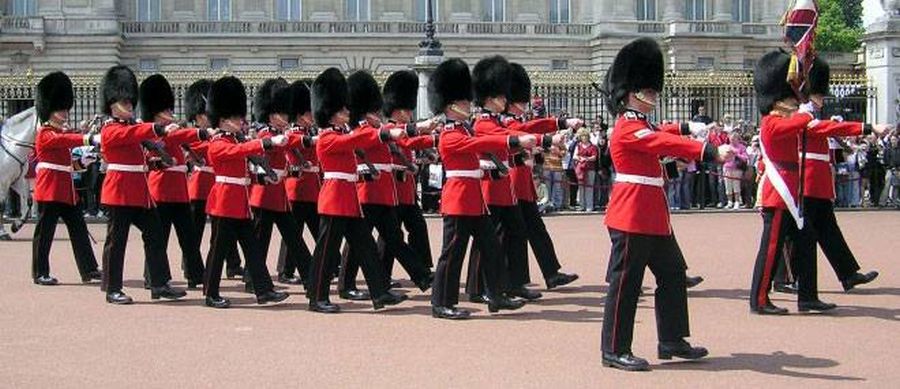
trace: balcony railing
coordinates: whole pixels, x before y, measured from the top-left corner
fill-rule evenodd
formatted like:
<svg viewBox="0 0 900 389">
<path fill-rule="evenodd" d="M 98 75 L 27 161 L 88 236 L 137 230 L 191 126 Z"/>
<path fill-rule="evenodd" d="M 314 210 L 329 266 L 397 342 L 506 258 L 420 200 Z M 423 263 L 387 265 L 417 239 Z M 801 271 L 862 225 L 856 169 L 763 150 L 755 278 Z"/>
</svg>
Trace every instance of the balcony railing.
<svg viewBox="0 0 900 389">
<path fill-rule="evenodd" d="M 42 34 L 44 30 L 43 17 L 15 16 L 5 16 L 0 18 L 0 33 L 5 34 Z"/>
</svg>

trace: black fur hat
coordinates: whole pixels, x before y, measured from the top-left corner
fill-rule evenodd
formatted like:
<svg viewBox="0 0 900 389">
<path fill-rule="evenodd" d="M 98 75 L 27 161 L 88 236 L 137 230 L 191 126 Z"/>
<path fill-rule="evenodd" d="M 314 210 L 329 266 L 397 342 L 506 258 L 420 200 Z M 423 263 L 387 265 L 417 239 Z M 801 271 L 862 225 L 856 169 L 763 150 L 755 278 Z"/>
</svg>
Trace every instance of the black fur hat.
<svg viewBox="0 0 900 389">
<path fill-rule="evenodd" d="M 290 86 L 294 108 L 294 112 L 291 118 L 292 120 L 297 116 L 304 114 L 311 111 L 310 90 L 309 88 L 310 80 L 296 80 Z"/>
<path fill-rule="evenodd" d="M 381 91 L 376 80 L 368 71 L 362 70 L 354 71 L 347 79 L 349 97 L 350 123 L 352 125 L 364 119 L 367 113 L 379 112 L 382 110 L 383 102 Z"/>
<path fill-rule="evenodd" d="M 808 94 L 817 94 L 826 96 L 830 95 L 830 67 L 828 63 L 819 57 L 816 57 L 813 66 L 810 70 L 808 78 L 809 88 Z"/>
<path fill-rule="evenodd" d="M 430 77 L 430 81 L 428 85 L 429 104 L 433 114 L 438 114 L 443 112 L 452 102 L 462 100 L 471 101 L 473 93 L 472 88 L 472 78 L 468 66 L 463 60 L 457 58 L 453 58 L 444 61 L 437 67 Z"/>
<path fill-rule="evenodd" d="M 320 128 L 326 128 L 331 126 L 330 122 L 333 115 L 347 107 L 348 103 L 348 91 L 347 80 L 338 68 L 329 68 L 319 75 L 313 83 L 311 91 L 312 101 L 311 105 L 316 125 Z"/>
<path fill-rule="evenodd" d="M 269 123 L 269 114 L 279 113 L 288 115 L 290 121 L 294 112 L 292 95 L 290 85 L 281 77 L 266 80 L 257 90 L 254 99 L 253 111 L 255 121 L 261 123 Z"/>
<path fill-rule="evenodd" d="M 138 103 L 138 86 L 136 78 L 133 72 L 126 66 L 118 65 L 110 68 L 103 77 L 101 91 L 100 101 L 103 112 L 107 115 L 111 115 L 111 105 L 118 101 L 130 101 L 135 107 Z"/>
<path fill-rule="evenodd" d="M 385 116 L 390 116 L 395 110 L 402 109 L 415 110 L 417 105 L 417 97 L 419 85 L 417 74 L 410 70 L 403 70 L 392 73 L 386 81 L 383 90 L 384 103 L 383 106 L 383 112 Z"/>
<path fill-rule="evenodd" d="M 208 79 L 200 79 L 191 84 L 186 91 L 183 104 L 185 113 L 184 115 L 185 119 L 193 121 L 199 115 L 207 113 L 207 102 L 209 91 L 213 81 Z"/>
<path fill-rule="evenodd" d="M 472 76 L 476 105 L 482 106 L 488 98 L 500 96 L 508 96 L 510 89 L 511 79 L 509 62 L 501 56 L 492 56 L 484 58 L 477 63 L 472 70 Z"/>
<path fill-rule="evenodd" d="M 36 109 L 40 122 L 46 122 L 50 117 L 53 112 L 65 110 L 66 112 L 72 108 L 74 100 L 73 86 L 68 76 L 62 72 L 57 71 L 44 76 L 39 82 L 37 86 L 35 102 Z"/>
<path fill-rule="evenodd" d="M 757 61 L 754 73 L 754 87 L 757 94 L 757 103 L 759 111 L 762 115 L 766 115 L 773 109 L 775 102 L 795 95 L 790 85 L 787 81 L 787 76 L 790 60 L 790 56 L 782 50 L 776 50 L 767 53 Z"/>
<path fill-rule="evenodd" d="M 529 75 L 522 65 L 515 63 L 510 63 L 511 74 L 511 83 L 509 91 L 508 100 L 511 103 L 526 103 L 530 102 L 531 96 L 531 81 Z"/>
<path fill-rule="evenodd" d="M 155 74 L 148 77 L 140 83 L 139 94 L 141 118 L 144 122 L 153 122 L 155 115 L 166 110 L 174 110 L 174 95 L 171 86 L 165 77 L 160 74 Z"/>
<path fill-rule="evenodd" d="M 247 114 L 247 98 L 245 88 L 243 84 L 238 78 L 231 76 L 226 76 L 217 80 L 211 85 L 208 96 L 207 110 L 210 121 L 210 125 L 214 128 L 219 127 L 220 120 L 236 116 L 244 118 Z"/>
<path fill-rule="evenodd" d="M 606 75 L 604 88 L 607 93 L 607 107 L 611 114 L 615 115 L 624 110 L 624 101 L 629 92 L 637 92 L 643 89 L 651 89 L 661 93 L 663 88 L 664 78 L 664 63 L 662 51 L 656 41 L 650 38 L 638 38 L 625 45 L 618 53 Z"/>
</svg>

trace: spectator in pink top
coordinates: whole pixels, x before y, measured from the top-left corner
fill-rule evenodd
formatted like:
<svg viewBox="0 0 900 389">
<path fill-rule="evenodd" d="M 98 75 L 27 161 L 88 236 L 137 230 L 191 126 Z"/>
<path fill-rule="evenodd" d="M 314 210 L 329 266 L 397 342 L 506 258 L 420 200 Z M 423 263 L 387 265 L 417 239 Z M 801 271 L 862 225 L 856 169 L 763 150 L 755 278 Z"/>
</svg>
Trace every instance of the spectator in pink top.
<svg viewBox="0 0 900 389">
<path fill-rule="evenodd" d="M 744 173 L 747 168 L 749 159 L 746 147 L 739 132 L 733 132 L 730 137 L 730 143 L 734 156 L 725 162 L 723 169 L 725 190 L 727 201 L 725 208 L 739 209 L 742 207 L 741 186 Z"/>
</svg>

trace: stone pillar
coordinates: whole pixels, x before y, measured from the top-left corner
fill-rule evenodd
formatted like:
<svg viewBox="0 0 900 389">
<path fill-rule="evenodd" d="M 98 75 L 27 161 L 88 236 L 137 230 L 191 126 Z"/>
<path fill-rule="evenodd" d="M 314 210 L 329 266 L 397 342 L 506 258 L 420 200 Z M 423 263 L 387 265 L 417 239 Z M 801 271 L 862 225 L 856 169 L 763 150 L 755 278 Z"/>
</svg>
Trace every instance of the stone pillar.
<svg viewBox="0 0 900 389">
<path fill-rule="evenodd" d="M 733 16 L 732 15 L 733 0 L 714 0 L 714 6 L 713 21 L 720 21 L 724 22 L 728 21 L 732 21 Z"/>
<path fill-rule="evenodd" d="M 869 25 L 863 38 L 865 53 L 866 74 L 875 87 L 876 100 L 874 107 L 870 105 L 868 115 L 870 123 L 900 123 L 900 15 L 897 15 L 896 10 L 888 10 L 887 14 L 879 20 Z"/>
<path fill-rule="evenodd" d="M 430 77 L 435 69 L 444 59 L 443 55 L 437 56 L 420 55 L 415 57 L 415 63 L 413 67 L 417 74 L 419 79 L 419 87 L 417 99 L 417 117 L 419 120 L 428 118 L 433 116 L 429 105 L 428 88 Z"/>
</svg>

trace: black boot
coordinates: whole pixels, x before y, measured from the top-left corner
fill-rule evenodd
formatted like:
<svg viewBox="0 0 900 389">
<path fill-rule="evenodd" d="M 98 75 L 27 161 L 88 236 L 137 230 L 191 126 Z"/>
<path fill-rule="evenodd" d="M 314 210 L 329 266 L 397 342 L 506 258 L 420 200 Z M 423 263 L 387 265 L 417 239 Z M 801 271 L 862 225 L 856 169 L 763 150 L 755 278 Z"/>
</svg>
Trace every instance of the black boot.
<svg viewBox="0 0 900 389">
<path fill-rule="evenodd" d="M 649 371 L 650 369 L 649 363 L 645 359 L 634 356 L 631 352 L 628 352 L 617 354 L 602 352 L 602 365 L 628 371 Z"/>
<path fill-rule="evenodd" d="M 542 297 L 542 294 L 539 292 L 527 289 L 527 288 L 523 286 L 518 288 L 514 288 L 506 293 L 511 297 L 518 297 L 530 301 L 536 300 Z"/>
<path fill-rule="evenodd" d="M 826 303 L 820 300 L 815 300 L 811 301 L 798 301 L 798 310 L 801 312 L 817 311 L 822 312 L 831 310 L 837 308 L 836 304 L 830 303 Z"/>
<path fill-rule="evenodd" d="M 111 291 L 106 294 L 106 301 L 112 304 L 123 305 L 132 304 L 133 302 L 132 298 L 126 295 L 120 291 Z"/>
<path fill-rule="evenodd" d="M 431 272 L 421 279 L 414 282 L 419 289 L 424 292 L 431 288 L 434 278 L 434 274 L 435 273 Z"/>
<path fill-rule="evenodd" d="M 356 289 L 349 289 L 339 292 L 339 297 L 346 300 L 355 301 L 363 301 L 368 300 L 371 298 L 369 293 L 367 291 L 363 291 Z"/>
<path fill-rule="evenodd" d="M 701 358 L 708 355 L 708 349 L 701 347 L 693 347 L 687 341 L 683 340 L 660 342 L 658 346 L 658 355 L 659 359 L 669 360 L 675 357 L 692 360 Z"/>
<path fill-rule="evenodd" d="M 468 298 L 469 302 L 473 303 L 484 304 L 488 304 L 489 300 L 489 298 L 483 294 L 480 294 L 476 295 L 470 295 Z"/>
<path fill-rule="evenodd" d="M 98 269 L 90 272 L 81 278 L 83 283 L 88 283 L 92 281 L 97 281 L 102 280 L 102 275 L 101 271 Z"/>
<path fill-rule="evenodd" d="M 230 300 L 227 299 L 220 296 L 207 296 L 205 299 L 205 305 L 209 307 L 221 309 L 228 308 L 231 304 Z"/>
<path fill-rule="evenodd" d="M 331 303 L 332 302 L 325 300 L 327 301 L 323 301 L 311 302 L 309 304 L 309 310 L 311 311 L 323 313 L 336 313 L 340 312 L 340 308 L 336 305 Z"/>
<path fill-rule="evenodd" d="M 798 294 L 798 286 L 796 282 L 789 283 L 779 282 L 775 282 L 773 289 L 777 292 L 789 294 Z"/>
<path fill-rule="evenodd" d="M 37 277 L 33 279 L 34 284 L 44 286 L 51 286 L 58 285 L 58 280 L 55 278 L 48 275 L 43 275 Z"/>
<path fill-rule="evenodd" d="M 773 304 L 769 301 L 764 305 L 756 308 L 753 312 L 762 315 L 788 315 L 788 310 L 784 308 L 778 307 Z"/>
<path fill-rule="evenodd" d="M 432 316 L 436 318 L 452 320 L 462 320 L 470 318 L 470 312 L 465 310 L 461 310 L 454 307 L 448 307 L 432 306 Z"/>
<path fill-rule="evenodd" d="M 572 283 L 580 277 L 576 274 L 557 273 L 552 276 L 546 279 L 547 288 L 548 290 L 553 289 L 557 287 L 566 285 Z"/>
<path fill-rule="evenodd" d="M 700 276 L 693 277 L 691 276 L 687 276 L 685 280 L 686 286 L 688 288 L 692 288 L 698 285 L 704 281 L 704 278 Z"/>
<path fill-rule="evenodd" d="M 494 296 L 490 296 L 488 302 L 488 309 L 490 313 L 495 313 L 501 310 L 516 310 L 521 308 L 526 304 L 520 300 L 514 300 L 502 295 L 496 295 Z"/>
<path fill-rule="evenodd" d="M 167 284 L 160 287 L 151 287 L 151 299 L 156 300 L 161 298 L 165 299 L 174 300 L 179 299 L 186 296 L 186 292 L 172 287 Z"/>
<path fill-rule="evenodd" d="M 373 299 L 373 306 L 375 310 L 381 309 L 385 306 L 396 305 L 408 299 L 408 296 L 394 293 L 389 291 Z"/>
<path fill-rule="evenodd" d="M 260 295 L 257 295 L 257 303 L 260 304 L 275 303 L 283 301 L 288 298 L 289 294 L 285 292 L 281 292 L 272 290 L 264 293 Z"/>
<path fill-rule="evenodd" d="M 854 288 L 855 286 L 865 284 L 871 282 L 877 278 L 879 274 L 877 271 L 871 271 L 864 274 L 858 272 L 846 279 L 841 281 L 843 288 L 845 292 L 850 290 Z"/>
<path fill-rule="evenodd" d="M 239 278 L 243 276 L 244 270 L 241 266 L 236 268 L 230 269 L 226 269 L 226 278 L 231 279 L 235 278 Z"/>
</svg>

